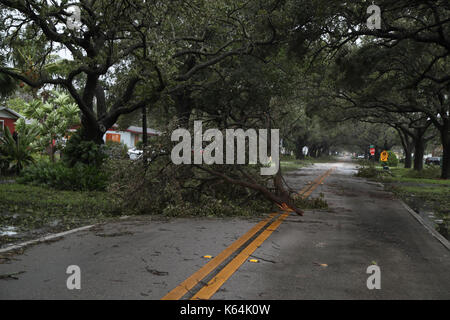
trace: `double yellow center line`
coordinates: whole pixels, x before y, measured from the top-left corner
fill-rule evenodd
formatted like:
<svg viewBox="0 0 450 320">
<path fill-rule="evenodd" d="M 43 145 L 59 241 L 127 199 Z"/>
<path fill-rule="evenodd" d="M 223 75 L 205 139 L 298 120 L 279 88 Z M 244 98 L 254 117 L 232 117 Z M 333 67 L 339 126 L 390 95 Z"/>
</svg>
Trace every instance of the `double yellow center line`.
<svg viewBox="0 0 450 320">
<path fill-rule="evenodd" d="M 277 213 L 271 213 L 268 218 L 264 219 L 215 257 L 162 298 L 162 300 L 176 300 L 180 299 L 185 295 L 201 281 L 247 242 L 251 239 L 267 225 L 275 217 L 277 218 L 264 230 L 246 247 L 234 258 L 215 276 L 192 297 L 193 300 L 198 300 L 209 299 L 231 276 L 248 258 L 279 226 L 289 214 L 285 213 L 281 214 Z M 298 195 L 304 198 L 308 197 L 326 177 L 330 175 L 333 169 L 330 169 L 305 188 L 301 190 Z"/>
<path fill-rule="evenodd" d="M 304 192 L 300 194 L 300 192 L 298 195 L 305 199 L 324 181 L 332 172 L 335 168 L 333 167 L 325 172 L 324 174 L 319 177 L 309 186 L 307 186 L 307 188 Z"/>
</svg>

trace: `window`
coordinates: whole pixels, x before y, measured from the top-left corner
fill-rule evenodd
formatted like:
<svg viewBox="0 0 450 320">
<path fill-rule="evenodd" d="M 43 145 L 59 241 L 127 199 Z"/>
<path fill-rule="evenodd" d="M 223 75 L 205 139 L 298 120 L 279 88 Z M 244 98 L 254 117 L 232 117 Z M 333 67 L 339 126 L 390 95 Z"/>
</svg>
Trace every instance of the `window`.
<svg viewBox="0 0 450 320">
<path fill-rule="evenodd" d="M 120 144 L 121 139 L 120 134 L 116 134 L 108 133 L 106 135 L 106 141 L 110 141 L 119 142 Z"/>
<path fill-rule="evenodd" d="M 0 135 L 1 137 L 4 133 L 4 120 L 0 120 Z"/>
</svg>

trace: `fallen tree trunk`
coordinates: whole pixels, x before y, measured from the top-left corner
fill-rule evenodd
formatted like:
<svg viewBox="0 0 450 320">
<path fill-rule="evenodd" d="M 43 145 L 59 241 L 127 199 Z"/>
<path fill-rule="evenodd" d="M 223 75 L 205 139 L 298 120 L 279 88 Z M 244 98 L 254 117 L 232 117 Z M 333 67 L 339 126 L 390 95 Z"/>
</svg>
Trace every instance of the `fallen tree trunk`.
<svg viewBox="0 0 450 320">
<path fill-rule="evenodd" d="M 288 192 L 284 188 L 282 184 L 281 175 L 280 170 L 274 178 L 274 186 L 276 191 L 276 195 L 267 188 L 258 183 L 249 175 L 244 173 L 245 177 L 248 181 L 232 178 L 221 172 L 198 165 L 194 165 L 198 168 L 212 175 L 219 177 L 228 183 L 252 189 L 257 191 L 261 193 L 265 198 L 281 207 L 287 207 L 296 213 L 302 216 L 304 212 L 298 208 L 294 204 L 294 200 L 290 197 Z"/>
</svg>

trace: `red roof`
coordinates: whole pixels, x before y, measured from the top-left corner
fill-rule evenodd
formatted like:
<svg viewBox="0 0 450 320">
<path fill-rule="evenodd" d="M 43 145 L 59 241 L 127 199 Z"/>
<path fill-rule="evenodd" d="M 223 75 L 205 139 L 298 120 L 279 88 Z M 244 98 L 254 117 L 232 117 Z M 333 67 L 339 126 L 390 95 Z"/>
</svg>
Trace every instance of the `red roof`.
<svg viewBox="0 0 450 320">
<path fill-rule="evenodd" d="M 129 132 L 137 134 L 143 134 L 143 127 L 131 126 L 124 130 L 120 130 L 118 129 L 118 125 L 112 125 L 114 126 L 107 131 L 122 131 Z M 147 135 L 151 135 L 153 136 L 160 135 L 160 132 L 156 130 L 151 128 L 147 128 Z"/>
</svg>

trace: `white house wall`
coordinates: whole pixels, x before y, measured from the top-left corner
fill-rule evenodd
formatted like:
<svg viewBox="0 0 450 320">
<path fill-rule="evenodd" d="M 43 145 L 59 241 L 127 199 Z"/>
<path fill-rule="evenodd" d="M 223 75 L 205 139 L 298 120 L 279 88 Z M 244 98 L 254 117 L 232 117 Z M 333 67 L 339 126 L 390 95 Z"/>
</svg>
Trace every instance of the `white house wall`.
<svg viewBox="0 0 450 320">
<path fill-rule="evenodd" d="M 134 147 L 134 140 L 132 138 L 132 134 L 129 132 L 121 132 L 121 142 L 125 144 L 130 148 Z"/>
</svg>

